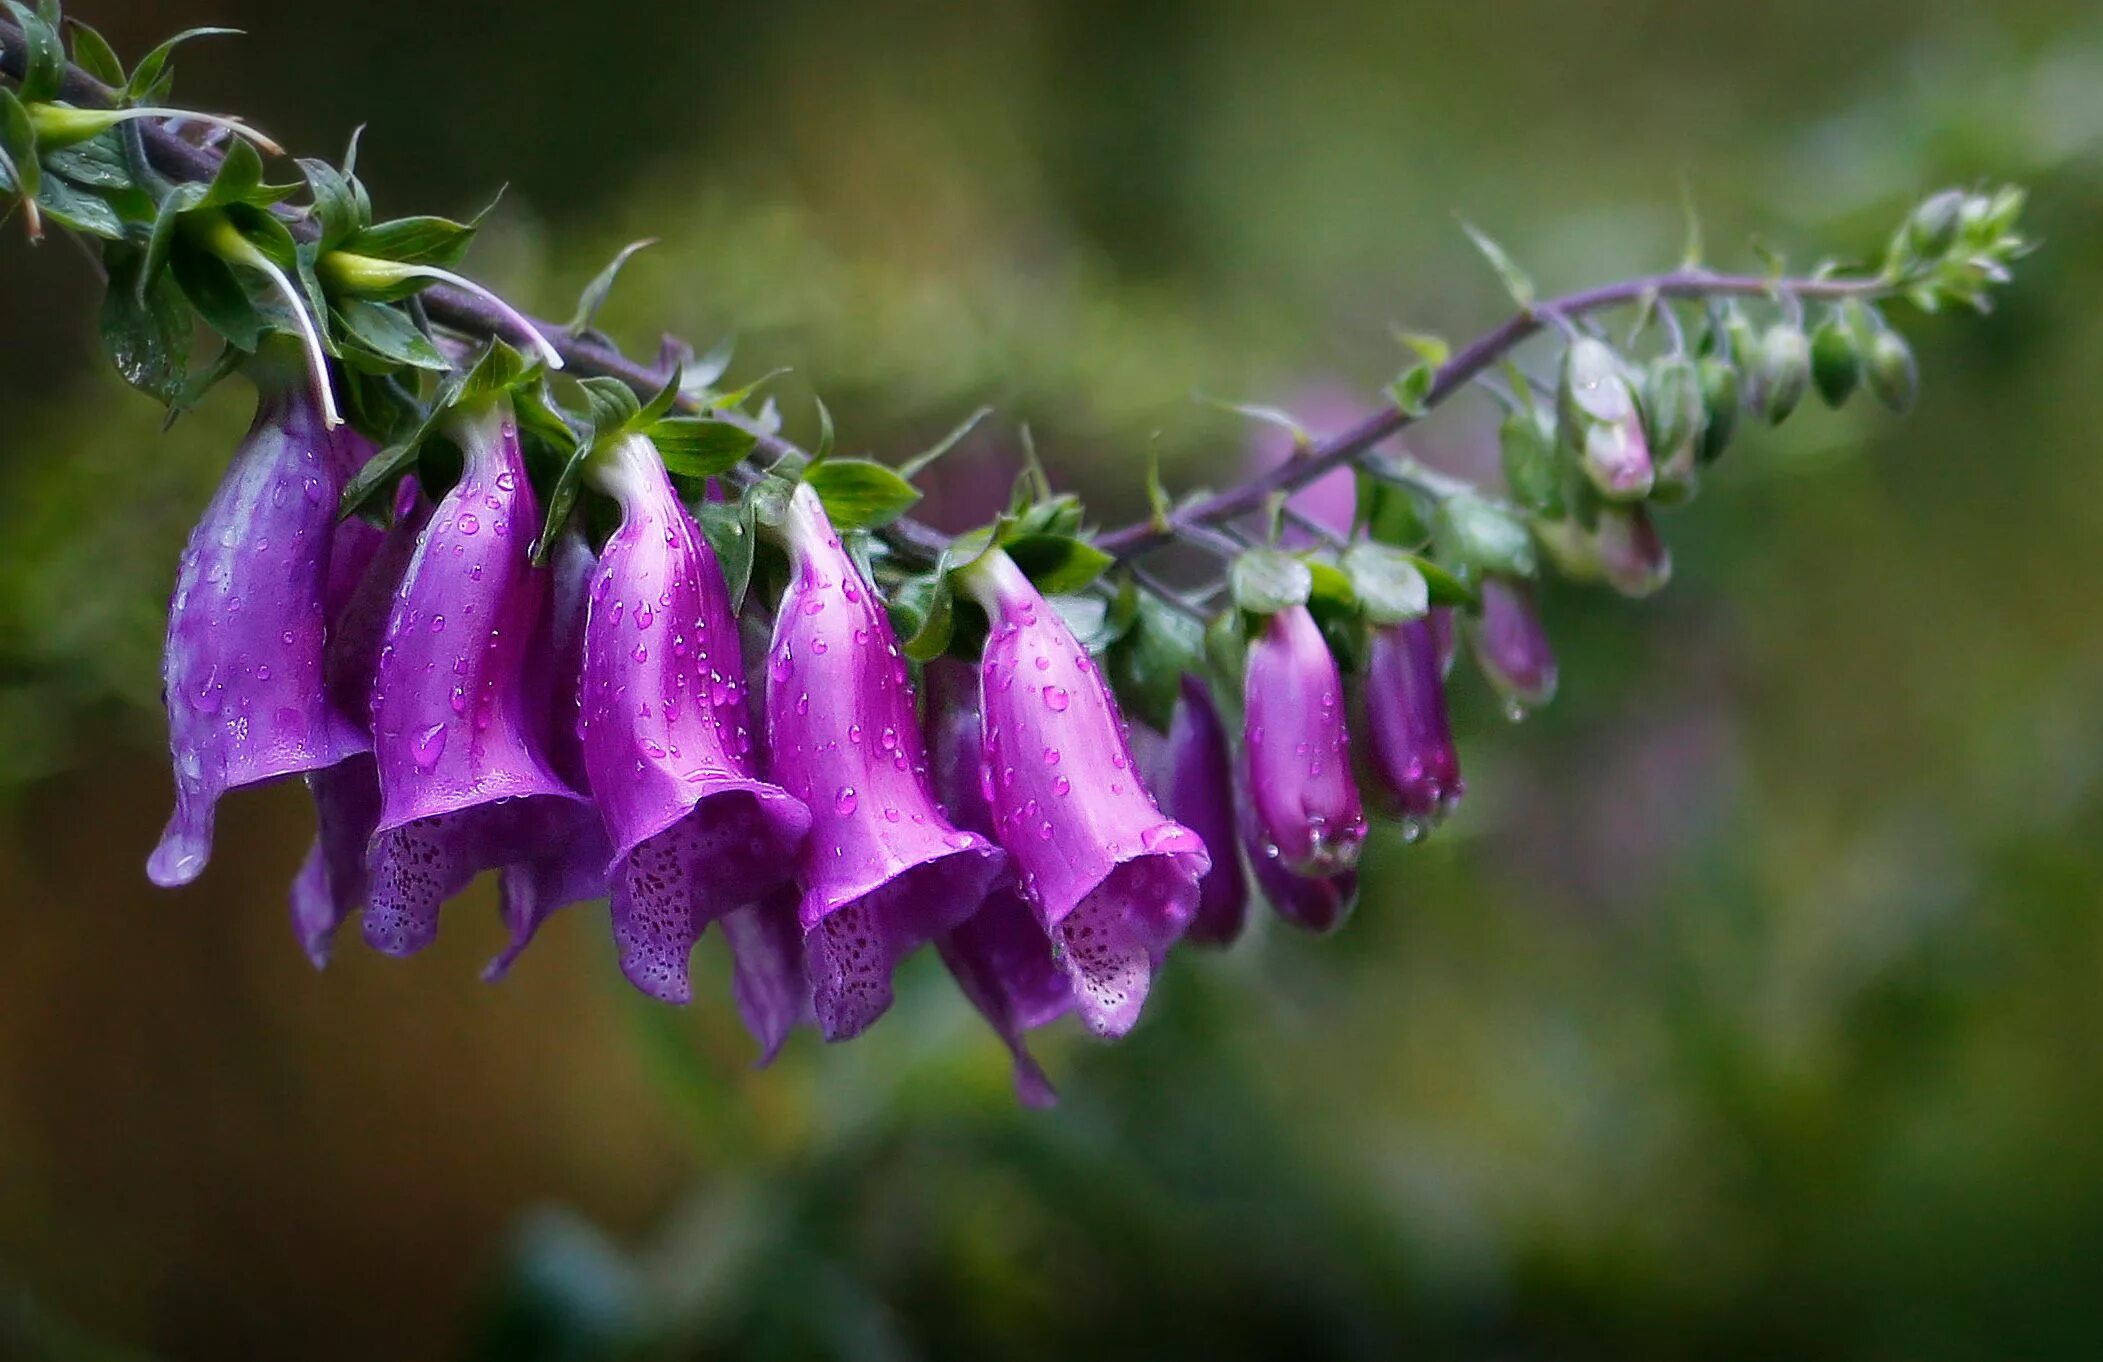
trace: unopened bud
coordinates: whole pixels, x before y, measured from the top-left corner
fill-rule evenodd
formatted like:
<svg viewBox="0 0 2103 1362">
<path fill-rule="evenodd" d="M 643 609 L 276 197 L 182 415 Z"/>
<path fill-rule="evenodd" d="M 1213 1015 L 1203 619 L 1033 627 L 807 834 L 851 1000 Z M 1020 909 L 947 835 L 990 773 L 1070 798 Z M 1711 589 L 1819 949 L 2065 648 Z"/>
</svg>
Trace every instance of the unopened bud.
<svg viewBox="0 0 2103 1362">
<path fill-rule="evenodd" d="M 1514 501 L 1532 511 L 1549 515 L 1559 514 L 1563 505 L 1553 424 L 1546 414 L 1530 405 L 1507 413 L 1500 429 L 1500 450 L 1507 487 Z"/>
<path fill-rule="evenodd" d="M 1861 361 L 1854 331 L 1842 314 L 1836 310 L 1818 326 L 1811 339 L 1811 361 L 1813 382 L 1821 397 L 1829 407 L 1837 408 L 1843 405 L 1856 389 L 1861 377 Z"/>
<path fill-rule="evenodd" d="M 1808 391 L 1811 377 L 1811 355 L 1809 342 L 1800 328 L 1790 322 L 1776 322 L 1763 334 L 1759 348 L 1758 386 L 1761 409 L 1770 423 L 1778 425 L 1794 411 Z"/>
<path fill-rule="evenodd" d="M 1655 593 L 1670 581 L 1672 566 L 1671 553 L 1646 509 L 1639 506 L 1603 508 L 1592 539 L 1599 567 L 1609 584 L 1624 596 L 1639 599 Z"/>
<path fill-rule="evenodd" d="M 1891 330 L 1880 330 L 1871 342 L 1863 372 L 1865 384 L 1874 396 L 1889 409 L 1901 414 L 1910 410 L 1917 396 L 1918 386 L 1918 370 L 1911 348 L 1901 336 Z"/>
<path fill-rule="evenodd" d="M 1696 487 L 1698 457 L 1704 438 L 1707 419 L 1703 389 L 1697 363 L 1683 355 L 1660 356 L 1650 367 L 1643 390 L 1643 406 L 1655 470 L 1652 498 L 1663 504 L 1679 504 L 1691 498 Z"/>
<path fill-rule="evenodd" d="M 1699 451 L 1702 463 L 1714 462 L 1728 446 L 1735 432 L 1741 409 L 1741 397 L 1738 371 L 1731 363 L 1711 355 L 1700 360 L 1699 369 L 1706 420 Z"/>
<path fill-rule="evenodd" d="M 1965 210 L 1967 195 L 1955 189 L 1934 194 L 1920 204 L 1909 219 L 1906 230 L 1909 243 L 1921 256 L 1937 256 L 1946 252 L 1955 239 Z"/>
<path fill-rule="evenodd" d="M 1640 500 L 1650 493 L 1654 476 L 1650 450 L 1621 358 L 1608 345 L 1592 337 L 1579 336 L 1566 351 L 1558 397 L 1559 428 L 1563 440 L 1600 494 L 1615 500 Z"/>
</svg>

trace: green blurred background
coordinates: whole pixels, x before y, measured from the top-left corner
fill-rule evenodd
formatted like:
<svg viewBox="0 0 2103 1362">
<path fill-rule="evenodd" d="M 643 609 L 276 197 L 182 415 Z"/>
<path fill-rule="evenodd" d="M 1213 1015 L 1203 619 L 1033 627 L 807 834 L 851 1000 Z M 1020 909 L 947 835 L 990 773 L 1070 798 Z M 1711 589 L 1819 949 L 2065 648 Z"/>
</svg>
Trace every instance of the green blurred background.
<svg viewBox="0 0 2103 1362">
<path fill-rule="evenodd" d="M 1015 1108 L 1002 1055 L 929 959 L 912 963 L 895 1016 L 845 1050 L 801 1034 L 772 1072 L 752 1072 L 717 939 L 703 947 L 703 1003 L 675 1013 L 626 992 L 596 912 L 566 914 L 501 988 L 474 978 L 501 938 L 486 885 L 450 912 L 440 946 L 408 964 L 346 948 L 316 977 L 289 936 L 282 893 L 309 831 L 295 788 L 235 796 L 205 880 L 161 895 L 140 869 L 168 804 L 156 698 L 160 618 L 179 545 L 247 414 L 231 388 L 168 434 L 98 357 L 92 272 L 66 243 L 0 246 L 0 1356 L 108 1358 L 1091 1357 L 2095 1357 L 2103 1345 L 2103 466 L 2102 21 L 2091 3 L 1601 0 L 885 4 L 799 0 L 760 6 L 108 0 L 76 6 L 129 56 L 182 24 L 233 23 L 251 34 L 188 52 L 180 97 L 252 118 L 301 152 L 330 154 L 366 122 L 362 169 L 385 210 L 470 212 L 509 182 L 473 268 L 557 316 L 612 250 L 649 235 L 603 319 L 628 344 L 740 335 L 739 375 L 785 364 L 790 433 L 808 433 L 814 386 L 855 448 L 910 453 L 982 402 L 1003 413 L 958 456 L 937 516 L 1004 479 L 1017 420 L 1109 519 L 1134 506 L 1149 440 L 1182 486 L 1232 479 L 1248 437 L 1190 394 L 1282 401 L 1325 383 L 1371 394 L 1402 363 L 1391 325 L 1471 335 L 1506 306 L 1454 224 L 1462 210 L 1560 289 L 1671 263 L 1684 177 L 1731 264 L 1753 235 L 1795 255 L 1869 253 L 1918 192 L 1984 178 L 2026 181 L 2044 246 L 1992 318 L 1911 320 L 1927 387 L 1911 418 L 1823 410 L 1741 440 L 1698 505 L 1669 519 L 1680 578 L 1651 605 L 1552 594 L 1565 691 L 1551 712 L 1514 730 L 1471 682 L 1458 695 L 1470 802 L 1428 845 L 1376 841 L 1360 915 L 1333 941 L 1262 930 L 1228 956 L 1177 957 L 1140 1032 L 1115 1049 L 1060 1032 L 1041 1045 L 1067 1100 L 1049 1116 Z M 1423 434 L 1426 457 L 1479 469 L 1488 412 L 1467 401 Z"/>
</svg>

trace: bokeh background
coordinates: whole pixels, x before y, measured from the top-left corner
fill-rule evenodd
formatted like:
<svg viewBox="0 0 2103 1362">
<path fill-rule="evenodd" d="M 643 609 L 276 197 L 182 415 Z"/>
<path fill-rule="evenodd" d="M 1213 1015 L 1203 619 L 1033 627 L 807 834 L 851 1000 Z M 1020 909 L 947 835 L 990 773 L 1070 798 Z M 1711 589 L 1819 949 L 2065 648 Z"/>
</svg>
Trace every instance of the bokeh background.
<svg viewBox="0 0 2103 1362">
<path fill-rule="evenodd" d="M 160 621 L 177 549 L 247 414 L 231 388 L 168 434 L 98 357 L 92 272 L 65 242 L 0 249 L 0 1356 L 76 1358 L 1125 1357 L 2094 1357 L 2103 1346 L 2103 392 L 2103 19 L 2090 3 L 1599 0 L 891 4 L 786 0 L 771 5 L 103 0 L 76 6 L 128 55 L 191 22 L 249 29 L 186 54 L 181 94 L 326 155 L 366 123 L 362 168 L 385 210 L 471 212 L 508 183 L 475 270 L 557 316 L 615 248 L 649 235 L 603 319 L 627 343 L 740 336 L 739 374 L 794 365 L 778 389 L 795 434 L 821 389 L 852 447 L 904 455 L 986 402 L 1002 413 L 954 461 L 962 484 L 999 482 L 1025 419 L 1056 472 L 1110 516 L 1134 505 L 1150 440 L 1182 486 L 1232 479 L 1249 437 L 1191 393 L 1285 402 L 1327 384 L 1371 395 L 1402 363 L 1392 324 L 1471 335 L 1506 306 L 1454 223 L 1463 210 L 1556 288 L 1600 281 L 1676 259 L 1683 178 L 1704 210 L 1714 259 L 1871 252 L 1914 195 L 1948 182 L 2026 181 L 2041 250 L 1994 316 L 1913 325 L 1927 387 L 1912 418 L 1823 410 L 1740 440 L 1699 504 L 1670 518 L 1680 577 L 1648 606 L 1559 591 L 1548 601 L 1566 684 L 1552 711 L 1514 729 L 1472 684 L 1458 696 L 1471 799 L 1427 845 L 1375 842 L 1360 915 L 1328 942 L 1268 929 L 1224 957 L 1177 958 L 1147 1024 L 1117 1049 L 1058 1033 L 1041 1045 L 1067 1100 L 1049 1116 L 1013 1105 L 1003 1057 L 929 959 L 913 963 L 894 1016 L 848 1049 L 800 1036 L 775 1070 L 754 1073 L 713 938 L 693 1009 L 647 1005 L 620 985 L 599 916 L 567 914 L 500 988 L 474 977 L 501 937 L 486 887 L 452 910 L 439 947 L 407 964 L 347 948 L 317 977 L 290 939 L 281 892 L 309 833 L 296 789 L 235 796 L 208 876 L 184 893 L 151 892 L 140 869 L 168 804 L 155 690 Z M 1426 457 L 1479 465 L 1488 412 L 1464 402 L 1423 435 Z"/>
</svg>

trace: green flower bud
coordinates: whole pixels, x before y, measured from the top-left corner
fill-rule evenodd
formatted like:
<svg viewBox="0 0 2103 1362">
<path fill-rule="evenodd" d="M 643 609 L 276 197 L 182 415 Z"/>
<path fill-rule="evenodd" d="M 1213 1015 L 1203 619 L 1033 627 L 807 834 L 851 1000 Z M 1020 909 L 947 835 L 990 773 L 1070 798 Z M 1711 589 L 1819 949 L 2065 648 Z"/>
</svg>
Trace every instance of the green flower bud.
<svg viewBox="0 0 2103 1362">
<path fill-rule="evenodd" d="M 1503 470 L 1508 488 L 1515 501 L 1532 511 L 1551 516 L 1562 514 L 1562 500 L 1553 421 L 1546 413 L 1530 406 L 1507 413 L 1499 431 Z"/>
<path fill-rule="evenodd" d="M 1890 410 L 1902 414 L 1910 410 L 1917 396 L 1918 386 L 1918 370 L 1911 348 L 1897 332 L 1881 329 L 1871 341 L 1863 372 L 1864 381 L 1871 393 Z"/>
<path fill-rule="evenodd" d="M 1656 471 L 1651 499 L 1665 505 L 1681 504 L 1693 496 L 1698 476 L 1699 453 L 1705 439 L 1707 416 L 1703 388 L 1697 363 L 1684 355 L 1664 355 L 1653 361 L 1648 370 L 1641 398 Z"/>
<path fill-rule="evenodd" d="M 1779 424 L 1795 410 L 1809 389 L 1811 377 L 1811 355 L 1809 342 L 1800 328 L 1790 322 L 1777 322 L 1768 328 L 1760 340 L 1757 389 L 1761 409 L 1770 423 Z"/>
<path fill-rule="evenodd" d="M 1956 237 L 1966 205 L 1967 194 L 1957 190 L 1945 190 L 1931 196 L 1920 204 L 1909 219 L 1906 230 L 1909 244 L 1922 256 L 1938 256 L 1947 251 Z"/>
<path fill-rule="evenodd" d="M 1735 432 L 1741 409 L 1740 385 L 1738 371 L 1732 364 L 1713 356 L 1702 358 L 1698 366 L 1706 418 L 1700 449 L 1701 463 L 1712 463 L 1728 446 Z"/>
<path fill-rule="evenodd" d="M 1838 408 L 1852 395 L 1861 378 L 1861 361 L 1854 330 L 1837 309 L 1819 325 L 1811 338 L 1811 364 L 1814 384 L 1821 397 L 1829 407 Z"/>
</svg>

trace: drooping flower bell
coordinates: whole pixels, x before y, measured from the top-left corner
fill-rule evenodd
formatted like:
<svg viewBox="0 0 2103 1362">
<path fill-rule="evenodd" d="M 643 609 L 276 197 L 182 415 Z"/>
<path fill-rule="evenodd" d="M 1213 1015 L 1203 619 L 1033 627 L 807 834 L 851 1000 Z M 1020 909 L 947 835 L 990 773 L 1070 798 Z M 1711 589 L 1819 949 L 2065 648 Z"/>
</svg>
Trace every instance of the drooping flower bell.
<svg viewBox="0 0 2103 1362">
<path fill-rule="evenodd" d="M 813 488 L 804 483 L 790 496 L 783 531 L 792 576 L 779 608 L 768 661 L 767 739 L 773 774 L 810 809 L 813 824 L 797 868 L 803 889 L 799 912 L 816 1017 L 828 1041 L 859 1035 L 887 1009 L 892 999 L 891 973 L 908 952 L 961 924 L 977 908 L 1004 870 L 1005 856 L 982 836 L 953 827 L 934 801 L 906 666 L 886 613 L 842 546 Z"/>
<path fill-rule="evenodd" d="M 560 837 L 579 815 L 582 797 L 550 769 L 525 683 L 525 665 L 546 604 L 549 573 L 531 565 L 527 552 L 540 520 L 508 398 L 452 414 L 446 431 L 465 455 L 461 478 L 439 503 L 420 538 L 389 617 L 372 689 L 373 740 L 383 806 L 369 854 L 371 885 L 362 928 L 370 946 L 397 956 L 424 948 L 436 935 L 439 907 L 481 871 L 525 860 Z"/>
<path fill-rule="evenodd" d="M 629 435 L 594 453 L 586 476 L 621 507 L 622 524 L 604 546 L 592 581 L 583 644 L 582 728 L 584 766 L 615 855 L 611 873 L 612 924 L 623 972 L 637 988 L 666 1002 L 690 1001 L 689 955 L 707 924 L 740 907 L 764 899 L 789 880 L 812 820 L 809 808 L 779 786 L 756 778 L 737 618 L 714 552 L 674 490 L 655 449 L 644 437 Z"/>
<path fill-rule="evenodd" d="M 1442 646 L 1434 622 L 1428 617 L 1376 627 L 1372 632 L 1364 691 L 1370 761 L 1377 796 L 1392 816 L 1426 822 L 1443 817 L 1458 803 L 1464 789 L 1444 691 Z"/>
<path fill-rule="evenodd" d="M 1252 806 L 1245 804 L 1241 827 L 1243 845 L 1251 865 L 1257 886 L 1276 913 L 1298 928 L 1318 934 L 1329 934 L 1342 926 L 1356 906 L 1359 895 L 1359 876 L 1355 867 L 1324 878 L 1296 874 L 1282 863 L 1261 831 Z"/>
<path fill-rule="evenodd" d="M 333 766 L 367 747 L 359 723 L 330 699 L 322 678 L 330 552 L 343 472 L 316 397 L 303 372 L 272 349 L 246 365 L 260 395 L 255 420 L 184 551 L 170 610 L 163 675 L 177 790 L 176 809 L 148 864 L 148 875 L 163 888 L 188 884 L 201 873 L 210 855 L 216 802 L 231 789 Z"/>
<path fill-rule="evenodd" d="M 589 788 L 580 730 L 584 640 L 590 589 L 599 562 L 575 524 L 560 534 L 549 556 L 550 606 L 528 651 L 527 702 L 551 769 L 572 789 Z M 503 867 L 498 882 L 498 912 L 511 940 L 483 971 L 485 982 L 504 978 L 550 915 L 571 904 L 603 899 L 610 896 L 609 868 L 615 858 L 603 821 L 595 811 L 583 811 L 552 844 L 537 849 L 532 859 Z"/>
<path fill-rule="evenodd" d="M 993 548 L 971 564 L 962 579 L 992 621 L 980 674 L 985 787 L 999 839 L 1017 863 L 1023 890 L 1071 979 L 1080 1013 L 1094 1031 L 1120 1037 L 1136 1023 L 1161 958 L 1189 927 L 1212 856 L 1197 833 L 1162 814 L 1135 769 L 1117 705 L 1095 661 L 1007 554 Z"/>
<path fill-rule="evenodd" d="M 1669 582 L 1672 570 L 1671 553 L 1648 510 L 1642 505 L 1602 507 L 1593 537 L 1594 550 L 1603 576 L 1617 593 L 1639 600 L 1657 592 Z"/>
<path fill-rule="evenodd" d="M 1074 1010 L 1074 989 L 1065 971 L 1053 957 L 1050 940 L 1012 879 L 1003 879 L 968 920 L 937 940 L 938 951 L 962 991 L 1013 1054 L 1015 1091 L 1028 1106 L 1053 1105 L 1057 1095 L 1027 1047 L 1025 1034 Z M 995 824 L 983 781 L 983 736 L 977 696 L 977 677 L 960 663 L 939 661 L 929 667 L 929 739 L 935 789 L 946 811 L 959 826 L 991 835 Z"/>
<path fill-rule="evenodd" d="M 391 526 L 383 532 L 356 517 L 338 524 L 331 561 L 329 632 L 324 661 L 324 681 L 334 702 L 347 713 L 354 713 L 369 736 L 371 687 L 394 598 L 432 509 L 414 478 L 405 478 L 398 488 Z M 309 773 L 306 778 L 316 811 L 317 835 L 291 887 L 290 905 L 295 933 L 316 969 L 327 966 L 336 930 L 365 905 L 368 894 L 367 850 L 381 810 L 377 768 L 369 749 L 331 767 Z M 357 579 L 348 582 L 345 559 L 363 564 Z M 349 430 L 337 431 L 339 446 Z"/>
<path fill-rule="evenodd" d="M 1469 622 L 1468 638 L 1478 666 L 1516 716 L 1552 700 L 1558 680 L 1556 659 L 1539 616 L 1530 585 L 1518 579 L 1492 574 L 1482 579 L 1480 613 Z"/>
<path fill-rule="evenodd" d="M 1237 939 L 1246 919 L 1248 884 L 1237 848 L 1234 766 L 1230 738 L 1206 683 L 1188 672 L 1181 678 L 1181 694 L 1174 710 L 1165 747 L 1164 776 L 1155 788 L 1163 795 L 1167 811 L 1201 838 L 1211 855 L 1211 865 L 1201 881 L 1199 902 L 1186 936 L 1190 941 L 1223 946 Z"/>
<path fill-rule="evenodd" d="M 1304 604 L 1274 613 L 1248 647 L 1245 671 L 1245 739 L 1250 799 L 1259 832 L 1262 859 L 1276 859 L 1291 873 L 1329 878 L 1355 865 L 1367 831 L 1361 798 L 1352 771 L 1341 675 L 1318 625 Z"/>
</svg>

